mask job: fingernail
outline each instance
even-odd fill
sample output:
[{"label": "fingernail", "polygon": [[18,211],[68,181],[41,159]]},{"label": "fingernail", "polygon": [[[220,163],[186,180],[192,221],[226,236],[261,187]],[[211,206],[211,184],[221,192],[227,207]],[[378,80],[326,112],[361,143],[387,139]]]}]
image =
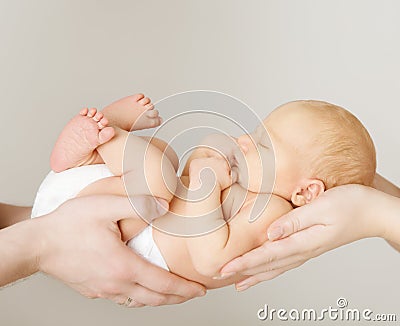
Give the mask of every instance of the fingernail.
[{"label": "fingernail", "polygon": [[249,288],[250,287],[249,285],[245,283],[240,283],[242,284],[237,284],[235,287],[238,292],[243,291]]},{"label": "fingernail", "polygon": [[229,272],[227,273],[222,273],[219,275],[213,277],[214,280],[221,280],[226,279],[236,274],[236,272]]},{"label": "fingernail", "polygon": [[281,227],[279,227],[281,226],[273,228],[271,231],[268,232],[268,239],[271,240],[275,240],[279,238],[283,235],[283,231]]},{"label": "fingernail", "polygon": [[201,291],[197,293],[197,297],[201,297],[205,295],[206,293],[206,291],[205,290],[201,290]]}]

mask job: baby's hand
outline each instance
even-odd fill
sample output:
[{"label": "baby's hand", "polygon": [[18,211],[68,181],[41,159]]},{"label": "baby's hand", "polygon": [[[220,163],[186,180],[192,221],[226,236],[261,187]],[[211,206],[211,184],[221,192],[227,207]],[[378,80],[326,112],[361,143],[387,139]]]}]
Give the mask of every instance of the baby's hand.
[{"label": "baby's hand", "polygon": [[222,191],[233,184],[237,180],[236,174],[232,172],[226,160],[222,158],[213,157],[204,158],[194,159],[190,164],[189,170],[190,182],[193,185],[197,185],[201,184],[205,182],[216,182]]}]

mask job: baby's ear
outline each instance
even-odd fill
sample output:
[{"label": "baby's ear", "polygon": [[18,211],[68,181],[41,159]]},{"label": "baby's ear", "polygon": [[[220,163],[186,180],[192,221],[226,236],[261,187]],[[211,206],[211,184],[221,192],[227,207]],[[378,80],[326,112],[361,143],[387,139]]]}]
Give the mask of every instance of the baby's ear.
[{"label": "baby's ear", "polygon": [[302,185],[296,188],[293,192],[291,198],[292,203],[296,206],[302,206],[311,202],[322,194],[325,190],[325,185],[321,180],[317,179],[308,179],[303,181]]}]

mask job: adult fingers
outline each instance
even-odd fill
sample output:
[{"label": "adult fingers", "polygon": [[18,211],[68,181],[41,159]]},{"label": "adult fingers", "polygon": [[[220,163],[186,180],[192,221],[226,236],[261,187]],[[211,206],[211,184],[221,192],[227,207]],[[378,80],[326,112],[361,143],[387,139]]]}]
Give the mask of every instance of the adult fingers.
[{"label": "adult fingers", "polygon": [[[126,306],[131,307],[138,307],[143,305],[150,306],[155,306],[175,304],[181,303],[189,299],[181,296],[162,294],[148,289],[144,287],[137,284],[134,284],[131,288],[129,294],[128,292],[126,298],[130,298],[133,300]],[[126,303],[126,300],[123,302]]]},{"label": "adult fingers", "polygon": [[287,238],[274,242],[267,241],[261,246],[252,250],[241,256],[236,258],[224,266],[221,271],[221,275],[229,274],[234,272],[249,275],[265,272],[265,266],[279,259],[285,259],[292,256],[298,252],[298,249],[295,242],[290,238]]},{"label": "adult fingers", "polygon": [[241,274],[251,276],[264,273],[271,272],[275,270],[283,269],[289,266],[294,265],[299,263],[303,263],[313,257],[304,257],[303,255],[297,254],[298,255],[293,255],[288,257],[284,259],[280,259],[272,262],[257,266],[257,267],[243,271]]},{"label": "adult fingers", "polygon": [[284,215],[270,225],[267,231],[268,239],[272,241],[290,236],[292,234],[315,225],[321,224],[321,215],[312,208],[317,207],[312,203],[295,209]]},{"label": "adult fingers", "polygon": [[265,249],[268,253],[272,252],[271,259],[264,264],[264,265],[254,269],[245,271],[244,274],[253,275],[258,273],[271,271],[302,262],[303,263],[310,259],[315,257],[326,251],[326,246],[325,241],[329,238],[326,234],[326,227],[320,225],[316,225],[303,230],[302,230],[286,238],[268,243],[266,243],[271,245]]},{"label": "adult fingers", "polygon": [[236,284],[235,286],[238,291],[243,291],[261,282],[270,280],[277,277],[282,274],[290,270],[298,267],[304,263],[302,262],[298,263],[296,263],[285,267],[267,272],[262,273],[254,275]]},{"label": "adult fingers", "polygon": [[60,208],[69,215],[72,215],[73,211],[80,212],[85,211],[86,215],[94,215],[98,219],[117,221],[122,218],[131,217],[137,217],[137,213],[133,209],[128,198],[127,197],[108,195],[95,195],[91,196],[88,196],[71,199],[65,202]]},{"label": "adult fingers", "polygon": [[288,237],[273,242],[269,241],[266,242],[261,246],[233,260],[224,266],[221,271],[221,275],[229,275],[234,272],[239,272],[246,275],[251,275],[264,272],[269,268],[270,264],[276,264],[280,268],[280,264],[284,264],[294,257],[297,256],[312,257],[315,250],[320,244],[321,238],[322,237],[317,235],[322,233],[322,226],[318,225],[319,226],[314,226]]},{"label": "adult fingers", "polygon": [[134,299],[125,295],[118,295],[108,299],[122,306],[128,307],[131,308],[136,308],[145,306],[145,305],[139,302],[138,302]]},{"label": "adult fingers", "polygon": [[150,223],[154,219],[166,214],[168,210],[169,206],[168,202],[163,199],[159,199],[155,197],[150,196],[141,196],[136,196],[130,197],[131,209],[133,209],[136,214]]},{"label": "adult fingers", "polygon": [[152,264],[133,253],[133,251],[127,247],[126,248],[128,258],[132,265],[130,269],[131,273],[130,280],[141,285],[149,290],[167,295],[168,294],[183,297],[189,299],[195,297],[204,295],[206,292],[203,286],[195,282],[189,281]]},{"label": "adult fingers", "polygon": [[226,264],[221,270],[221,276],[224,277],[224,275],[230,275],[233,273],[245,273],[246,271],[258,268],[264,265],[272,260],[275,255],[268,251],[267,248],[271,247],[271,242],[266,242],[261,246],[254,249],[248,252],[243,255],[236,258]]},{"label": "adult fingers", "polygon": [[70,200],[62,205],[65,207],[76,205],[75,209],[80,211],[84,209],[88,210],[89,207],[94,209],[96,214],[96,218],[102,218],[106,220],[110,220],[115,222],[123,218],[127,218],[131,217],[136,218],[141,217],[149,221],[153,220],[155,218],[165,214],[168,209],[168,204],[165,200],[159,199],[149,196],[136,196],[129,198],[120,196],[106,195],[98,195],[94,196],[87,196]]}]

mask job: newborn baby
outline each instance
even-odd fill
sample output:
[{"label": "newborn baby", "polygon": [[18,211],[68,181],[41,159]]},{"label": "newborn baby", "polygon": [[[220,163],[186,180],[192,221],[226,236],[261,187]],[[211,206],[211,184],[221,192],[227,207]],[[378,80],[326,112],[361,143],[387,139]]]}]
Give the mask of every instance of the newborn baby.
[{"label": "newborn baby", "polygon": [[[236,138],[219,135],[211,135],[190,155],[181,176],[177,179],[178,159],[173,150],[161,140],[135,136],[129,131],[158,126],[162,121],[148,98],[138,94],[115,102],[100,112],[94,109],[83,109],[63,130],[54,148],[51,158],[52,171],[41,185],[34,205],[33,216],[43,215],[72,197],[94,194],[135,195],[152,195],[159,198],[160,205],[170,206],[167,213],[153,221],[146,221],[142,218],[121,220],[119,224],[123,240],[129,240],[128,245],[150,261],[176,274],[203,284],[208,288],[216,288],[237,282],[246,277],[237,275],[222,279],[218,277],[221,267],[229,261],[259,246],[267,240],[266,230],[273,221],[296,206],[308,204],[328,188],[349,183],[370,185],[374,177],[376,164],[374,147],[368,132],[354,116],[343,108],[325,102],[315,101],[298,101],[287,103],[274,110],[252,134],[246,134]],[[257,202],[265,204],[255,217],[253,212]],[[270,185],[274,180],[274,173],[268,172],[275,162],[275,182],[272,189]],[[180,225],[176,226],[177,218],[182,216]],[[124,150],[133,154],[124,157]],[[171,233],[188,236],[178,236]]]}]

